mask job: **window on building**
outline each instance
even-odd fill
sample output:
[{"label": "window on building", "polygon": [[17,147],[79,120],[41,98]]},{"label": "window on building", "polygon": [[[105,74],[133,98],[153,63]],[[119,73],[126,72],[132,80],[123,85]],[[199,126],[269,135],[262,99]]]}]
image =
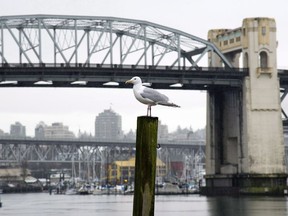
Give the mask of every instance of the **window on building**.
[{"label": "window on building", "polygon": [[267,68],[268,66],[268,56],[266,52],[262,51],[261,51],[259,55],[259,64],[261,68]]},{"label": "window on building", "polygon": [[242,33],[243,31],[243,36],[247,35],[246,34],[246,29],[244,27],[243,29]]},{"label": "window on building", "polygon": [[262,32],[261,30],[262,36],[264,36],[266,35],[266,27],[264,26],[262,26]]},{"label": "window on building", "polygon": [[248,53],[245,53],[244,56],[243,66],[244,68],[248,68],[249,66],[249,64]]}]

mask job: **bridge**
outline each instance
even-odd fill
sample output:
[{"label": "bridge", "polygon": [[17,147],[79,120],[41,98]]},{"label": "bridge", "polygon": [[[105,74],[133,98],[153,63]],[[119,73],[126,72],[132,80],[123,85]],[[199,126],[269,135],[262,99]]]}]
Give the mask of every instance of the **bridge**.
[{"label": "bridge", "polygon": [[[67,163],[71,163],[74,154],[74,160],[78,162],[85,161],[82,156],[75,157],[75,154],[81,154],[85,148],[88,152],[91,158],[96,151],[101,151],[108,148],[110,152],[114,149],[135,149],[135,140],[114,140],[80,139],[44,139],[28,138],[22,139],[18,138],[1,138],[0,141],[1,145],[0,154],[0,163],[12,163],[19,164],[26,160],[30,162],[38,162]],[[190,150],[196,152],[200,149],[205,151],[205,140],[179,140],[169,141],[160,139],[158,151],[165,149],[176,149],[183,153],[183,152],[188,150],[191,154]],[[120,154],[114,157],[110,157],[114,160],[119,160],[124,156]]]},{"label": "bridge", "polygon": [[[247,74],[246,69],[235,69],[214,44],[197,37],[178,30],[145,21],[106,17],[53,16],[49,15],[36,15],[32,16],[0,17],[1,28],[0,45],[0,57],[2,64],[0,68],[0,87],[10,86],[21,87],[38,87],[50,85],[56,87],[125,87],[124,82],[136,74],[142,78],[145,82],[152,83],[154,88],[172,88],[178,83],[185,89],[206,89],[213,85],[239,87],[241,78]],[[209,52],[215,53],[222,61],[226,68],[206,68],[200,67],[200,63]]]},{"label": "bridge", "polygon": [[[107,178],[107,166],[115,161],[125,161],[135,156],[135,140],[117,140],[77,139],[50,139],[22,138],[0,137],[0,163],[2,166],[21,165],[22,168],[27,163],[29,163],[29,167],[43,171],[42,175],[50,171],[43,168],[65,168],[73,171],[74,176],[78,176],[84,179],[96,178],[103,179]],[[196,173],[200,166],[203,166],[205,159],[205,140],[175,140],[171,141],[160,139],[157,154],[158,158],[162,160],[167,165],[166,170],[167,174],[173,172],[168,164],[173,161],[176,163],[182,163],[184,169],[188,168],[191,176],[192,172]],[[187,175],[186,171],[183,175]]]},{"label": "bridge", "polygon": [[[237,188],[238,192],[249,193],[261,183],[260,191],[264,193],[282,193],[286,185],[285,157],[282,116],[288,118],[281,105],[288,92],[288,76],[285,70],[277,69],[276,47],[276,23],[274,19],[262,17],[244,19],[241,27],[234,29],[213,29],[208,32],[208,41],[181,31],[146,21],[107,17],[56,16],[50,15],[30,15],[26,16],[12,16],[0,17],[1,32],[0,37],[0,87],[114,87],[125,88],[124,81],[135,75],[141,76],[146,84],[154,88],[175,89],[207,90],[207,105],[206,176],[208,191],[220,192],[225,188]],[[242,61],[243,68],[238,67]]]}]

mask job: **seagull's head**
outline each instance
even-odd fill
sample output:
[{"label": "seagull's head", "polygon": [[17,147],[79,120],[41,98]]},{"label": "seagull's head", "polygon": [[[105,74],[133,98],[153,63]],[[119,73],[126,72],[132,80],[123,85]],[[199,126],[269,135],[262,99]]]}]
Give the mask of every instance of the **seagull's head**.
[{"label": "seagull's head", "polygon": [[135,85],[136,84],[141,84],[142,82],[140,77],[134,76],[136,77],[131,78],[131,79],[126,81],[125,84],[129,84],[128,83]]}]

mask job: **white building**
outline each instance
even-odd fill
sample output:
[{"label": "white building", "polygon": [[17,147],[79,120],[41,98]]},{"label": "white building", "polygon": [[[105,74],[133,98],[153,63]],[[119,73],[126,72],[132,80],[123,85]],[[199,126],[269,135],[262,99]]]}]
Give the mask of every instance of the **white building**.
[{"label": "white building", "polygon": [[75,136],[73,132],[69,131],[69,127],[64,125],[62,124],[64,123],[52,123],[52,125],[51,126],[47,126],[44,122],[41,122],[36,126],[35,131],[35,138],[44,138],[63,139],[71,139],[75,138]]}]

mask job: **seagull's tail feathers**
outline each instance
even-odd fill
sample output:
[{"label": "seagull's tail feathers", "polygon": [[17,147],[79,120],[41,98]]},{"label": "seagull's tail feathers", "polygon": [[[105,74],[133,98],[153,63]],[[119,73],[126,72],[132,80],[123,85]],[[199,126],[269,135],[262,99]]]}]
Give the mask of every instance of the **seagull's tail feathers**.
[{"label": "seagull's tail feathers", "polygon": [[163,101],[157,102],[158,105],[168,106],[172,107],[176,107],[180,108],[180,106],[176,104],[169,102]]}]

